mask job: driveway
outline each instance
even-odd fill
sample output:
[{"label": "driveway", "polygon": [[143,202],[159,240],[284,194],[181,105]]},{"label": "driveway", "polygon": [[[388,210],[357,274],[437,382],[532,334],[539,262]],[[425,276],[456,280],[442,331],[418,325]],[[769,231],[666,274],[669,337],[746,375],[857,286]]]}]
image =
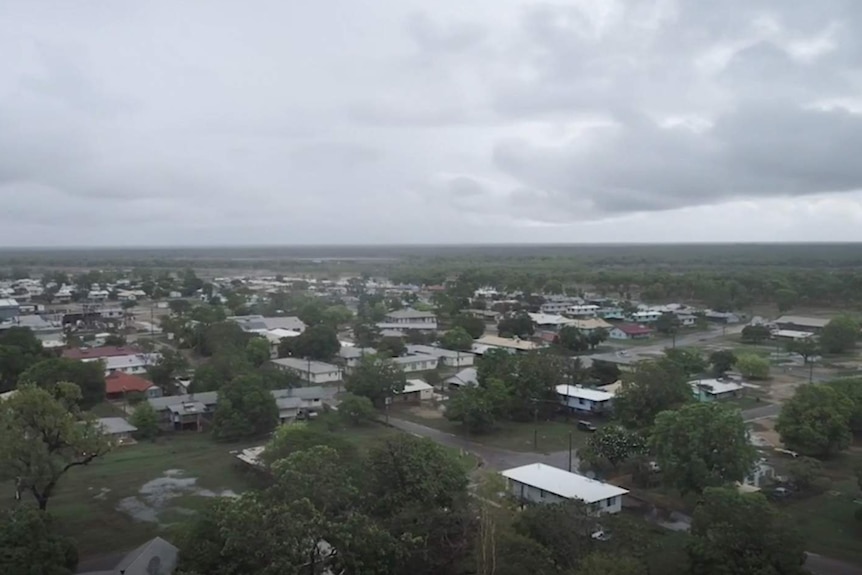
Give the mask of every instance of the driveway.
[{"label": "driveway", "polygon": [[[549,453],[550,454],[513,451],[479,444],[460,436],[448,433],[416,423],[389,417],[389,424],[413,435],[428,438],[440,444],[470,452],[480,458],[487,467],[498,471],[533,463],[543,463],[563,469],[568,469],[568,450]],[[577,453],[573,452],[572,467],[575,472],[578,468]]]}]

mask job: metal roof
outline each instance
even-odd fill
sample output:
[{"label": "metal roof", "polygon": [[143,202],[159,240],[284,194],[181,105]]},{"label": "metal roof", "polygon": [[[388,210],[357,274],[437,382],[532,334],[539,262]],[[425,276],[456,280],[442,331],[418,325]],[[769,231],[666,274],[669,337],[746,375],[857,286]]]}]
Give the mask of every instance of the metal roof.
[{"label": "metal roof", "polygon": [[552,493],[565,498],[581,500],[589,504],[626,494],[628,490],[554,467],[540,463],[535,463],[503,471],[502,475],[508,479]]}]

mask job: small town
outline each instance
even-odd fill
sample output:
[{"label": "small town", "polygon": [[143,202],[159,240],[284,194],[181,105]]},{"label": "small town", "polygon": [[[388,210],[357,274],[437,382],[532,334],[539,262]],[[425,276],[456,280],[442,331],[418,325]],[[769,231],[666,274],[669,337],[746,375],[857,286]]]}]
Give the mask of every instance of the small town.
[{"label": "small town", "polygon": [[[811,537],[846,560],[853,558],[857,537],[849,533],[862,470],[853,442],[862,382],[859,319],[848,313],[757,315],[741,310],[714,310],[688,302],[661,303],[601,295],[579,286],[547,285],[553,292],[508,291],[454,277],[441,284],[396,283],[384,277],[244,274],[202,279],[191,269],[153,273],[89,271],[72,275],[61,271],[0,280],[0,397],[8,410],[5,431],[19,436],[4,440],[3,468],[9,470],[6,497],[56,511],[77,539],[77,552],[97,565],[90,574],[158,559],[177,566],[185,536],[176,519],[202,510],[210,500],[234,499],[254,488],[277,489],[284,475],[328,473],[298,491],[341,479],[344,459],[409,456],[410,450],[435,451],[470,505],[483,509],[480,521],[515,520],[515,528],[531,514],[547,528],[564,520],[596,556],[628,552],[630,529],[653,541],[634,562],[657,566],[684,552],[702,505],[731,505],[724,499],[703,503],[703,495],[720,486],[714,497],[758,494],[764,520],[792,517],[824,531]],[[65,411],[73,428],[40,428],[40,435],[59,433],[63,440],[50,446],[22,428],[35,408]],[[325,569],[339,561],[336,537],[320,535],[311,561]],[[829,570],[829,556],[800,547],[797,564],[821,561]],[[418,476],[399,489],[418,489]],[[104,552],[130,548],[142,545],[127,555]]]}]

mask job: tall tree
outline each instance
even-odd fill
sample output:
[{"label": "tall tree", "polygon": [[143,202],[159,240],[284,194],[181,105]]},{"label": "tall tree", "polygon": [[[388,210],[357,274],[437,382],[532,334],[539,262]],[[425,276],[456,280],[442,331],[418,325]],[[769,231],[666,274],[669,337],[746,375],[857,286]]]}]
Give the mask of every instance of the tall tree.
[{"label": "tall tree", "polygon": [[748,433],[739,411],[714,403],[694,403],[673,411],[665,411],[657,415],[650,439],[651,447],[661,468],[664,481],[684,493],[701,491],[707,487],[719,486],[736,481],[742,481],[748,474],[756,461],[757,453],[748,438]]},{"label": "tall tree", "polygon": [[743,494],[732,488],[709,488],[705,492],[693,515],[691,530],[693,537],[688,549],[693,573],[727,574],[802,575],[808,572],[803,567],[805,556],[803,541],[793,521],[783,516],[771,506],[761,493]]},{"label": "tall tree", "polygon": [[692,391],[684,372],[678,365],[665,361],[645,361],[637,364],[631,380],[624,380],[620,389],[614,397],[614,411],[617,418],[623,425],[630,428],[641,429],[650,427],[657,414],[666,410],[674,409],[693,401]]},{"label": "tall tree", "polygon": [[826,353],[834,354],[843,353],[853,349],[859,337],[860,326],[858,322],[849,316],[840,316],[831,320],[823,329],[820,335],[820,345]]},{"label": "tall tree", "polygon": [[471,350],[470,349],[474,340],[465,329],[460,327],[455,327],[445,333],[441,339],[442,348],[443,347],[450,350],[463,351]]},{"label": "tall tree", "polygon": [[246,344],[245,351],[246,360],[254,367],[259,367],[270,360],[271,356],[271,349],[269,341],[267,339],[260,337],[253,338]]},{"label": "tall tree", "polygon": [[7,391],[14,388],[21,374],[35,364],[46,358],[46,354],[40,341],[29,328],[15,326],[0,332],[0,392]]},{"label": "tall tree", "polygon": [[811,337],[800,340],[795,340],[789,341],[786,345],[786,350],[791,353],[795,353],[801,356],[805,364],[809,363],[810,359],[820,354],[821,353],[819,341]]},{"label": "tall tree", "polygon": [[704,372],[708,365],[700,350],[696,348],[673,348],[664,350],[665,356],[665,360],[676,364],[685,374],[687,378]]},{"label": "tall tree", "polygon": [[219,390],[219,400],[215,410],[213,422],[213,437],[219,440],[232,441],[248,437],[260,436],[272,431],[279,423],[279,412],[275,399],[262,379],[255,375],[247,375],[236,378]]},{"label": "tall tree", "polygon": [[502,319],[498,324],[497,328],[500,335],[504,337],[510,337],[515,336],[523,338],[531,336],[534,332],[534,325],[529,315],[525,313],[519,313],[512,316]]},{"label": "tall tree", "polygon": [[47,509],[48,502],[61,478],[74,467],[86,465],[109,450],[109,443],[92,417],[81,412],[78,405],[81,398],[80,390],[76,385],[62,382],[55,385],[50,391],[31,385],[20,386],[17,393],[0,404],[0,479],[15,481],[17,493],[31,492],[41,510]]},{"label": "tall tree", "polygon": [[402,369],[392,361],[374,354],[362,356],[359,363],[347,380],[345,386],[347,391],[356,395],[367,397],[377,406],[382,406],[387,398],[391,398],[397,393],[403,390],[406,384],[406,378]]},{"label": "tall tree", "polygon": [[137,428],[136,434],[136,438],[141,439],[153,439],[159,434],[159,420],[158,415],[149,402],[143,401],[136,407],[129,420],[131,424]]},{"label": "tall tree", "polygon": [[741,334],[742,343],[758,344],[770,338],[771,334],[769,328],[763,325],[751,325],[743,327]]},{"label": "tall tree", "polygon": [[591,435],[584,450],[578,453],[580,457],[595,464],[605,460],[615,468],[629,459],[647,453],[647,443],[644,437],[637,432],[631,431],[617,425],[606,425]]},{"label": "tall tree", "polygon": [[0,573],[15,575],[70,575],[75,572],[78,561],[77,551],[70,539],[58,534],[54,526],[52,517],[47,513],[23,506],[17,506],[0,512]]},{"label": "tall tree", "polygon": [[169,349],[165,349],[155,363],[147,367],[147,376],[153,383],[161,388],[167,393],[176,393],[176,385],[174,379],[180,372],[188,367],[188,363],[181,353]]},{"label": "tall tree", "polygon": [[588,343],[591,350],[595,350],[602,343],[607,340],[609,336],[609,332],[604,328],[598,328],[590,331],[586,338]]},{"label": "tall tree", "polygon": [[558,342],[560,346],[569,351],[574,352],[579,352],[587,350],[590,344],[588,339],[580,330],[573,326],[563,326],[558,333]]},{"label": "tall tree", "polygon": [[824,385],[804,384],[796,389],[794,396],[783,405],[777,421],[776,428],[785,446],[802,454],[814,456],[828,456],[848,448],[852,437],[850,425],[850,419],[853,412],[853,403],[847,396],[831,386]]},{"label": "tall tree", "polygon": [[498,420],[507,416],[509,408],[509,397],[507,388],[502,381],[495,379],[490,379],[480,386],[470,387],[460,390],[451,397],[447,405],[446,415],[447,419],[460,422],[472,433],[484,433],[490,431]]},{"label": "tall tree", "polygon": [[722,377],[733,368],[737,360],[736,356],[732,350],[718,350],[709,355],[709,362],[712,367],[712,374],[716,377]]},{"label": "tall tree", "polygon": [[341,346],[335,329],[327,325],[312,325],[301,334],[293,339],[292,346],[292,352],[294,356],[308,358],[321,361],[330,361],[339,351]]},{"label": "tall tree", "polygon": [[582,559],[594,550],[596,542],[591,536],[596,530],[596,521],[580,501],[568,501],[563,503],[533,506],[526,509],[516,518],[515,531],[529,537],[542,545],[549,550],[554,563],[561,572],[577,569]]},{"label": "tall tree", "polygon": [[82,408],[88,409],[103,401],[105,397],[105,382],[104,367],[101,361],[84,362],[65,358],[49,358],[33,365],[20,376],[20,381],[34,384],[47,389],[51,389],[59,382],[69,382],[75,384],[80,390],[79,402]]},{"label": "tall tree", "polygon": [[759,356],[755,354],[748,353],[738,356],[736,365],[740,373],[747,378],[757,380],[763,380],[768,378],[770,366],[768,359]]},{"label": "tall tree", "polygon": [[452,327],[461,327],[469,334],[471,338],[476,339],[481,338],[485,331],[485,322],[480,318],[462,314],[460,314],[452,318]]}]

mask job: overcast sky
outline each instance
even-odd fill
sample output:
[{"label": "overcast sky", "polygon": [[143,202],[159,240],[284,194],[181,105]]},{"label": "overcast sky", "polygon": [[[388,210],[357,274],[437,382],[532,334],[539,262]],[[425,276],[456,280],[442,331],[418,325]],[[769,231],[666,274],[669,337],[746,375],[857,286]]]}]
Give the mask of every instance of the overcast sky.
[{"label": "overcast sky", "polygon": [[790,241],[862,241],[862,0],[573,0],[554,2],[495,0],[199,0],[169,1],[3,0],[0,13],[0,246],[519,242]]}]

